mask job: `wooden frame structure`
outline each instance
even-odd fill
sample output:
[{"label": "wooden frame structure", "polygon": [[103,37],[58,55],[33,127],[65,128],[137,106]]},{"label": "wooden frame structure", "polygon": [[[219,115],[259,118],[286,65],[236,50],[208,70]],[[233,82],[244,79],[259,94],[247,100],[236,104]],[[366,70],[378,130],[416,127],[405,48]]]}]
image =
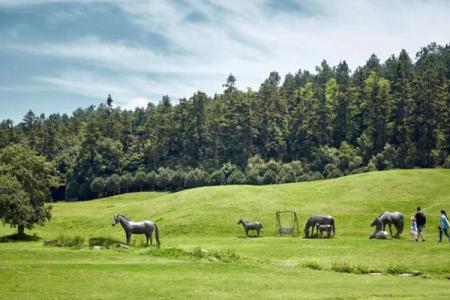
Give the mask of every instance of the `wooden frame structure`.
[{"label": "wooden frame structure", "polygon": [[[290,235],[295,236],[300,233],[299,232],[299,228],[298,219],[296,212],[292,210],[286,210],[282,211],[277,211],[276,214],[276,220],[277,232],[280,237],[284,234],[292,234]],[[292,226],[288,227],[283,226],[282,221],[282,215],[290,215],[291,219],[291,225]]]}]

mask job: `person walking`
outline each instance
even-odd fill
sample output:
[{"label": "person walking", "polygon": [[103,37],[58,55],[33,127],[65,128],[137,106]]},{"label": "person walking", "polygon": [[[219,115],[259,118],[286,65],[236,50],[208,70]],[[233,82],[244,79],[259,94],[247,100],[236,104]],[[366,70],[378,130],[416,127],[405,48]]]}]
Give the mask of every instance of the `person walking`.
[{"label": "person walking", "polygon": [[439,231],[439,242],[442,242],[442,233],[445,233],[450,243],[450,237],[448,231],[450,224],[445,211],[443,210],[441,210],[441,214],[440,223],[438,227]]},{"label": "person walking", "polygon": [[417,207],[417,211],[415,215],[416,222],[417,226],[417,241],[420,237],[423,242],[425,241],[425,239],[423,235],[423,231],[425,227],[426,222],[426,218],[424,213],[422,212],[420,207]]},{"label": "person walking", "polygon": [[410,226],[410,232],[412,237],[416,242],[417,240],[417,231],[418,233],[417,227],[416,220],[414,216],[411,216],[410,221],[411,221]]}]

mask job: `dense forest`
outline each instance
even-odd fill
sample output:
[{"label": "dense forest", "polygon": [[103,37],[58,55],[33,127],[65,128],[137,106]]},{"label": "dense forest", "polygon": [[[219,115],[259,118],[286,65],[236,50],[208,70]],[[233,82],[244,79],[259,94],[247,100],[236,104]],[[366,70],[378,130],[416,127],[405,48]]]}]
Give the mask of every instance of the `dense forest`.
[{"label": "dense forest", "polygon": [[256,91],[250,89],[243,91],[236,88],[236,78],[231,74],[225,81],[222,93],[211,96],[199,91],[189,98],[180,99],[173,104],[167,95],[156,105],[149,103],[147,108],[137,108],[133,111],[114,106],[114,95],[100,105],[76,109],[71,116],[66,114],[36,115],[30,110],[17,126],[9,119],[0,123],[0,150],[18,144],[53,163],[59,173],[60,181],[65,188],[65,198],[71,200],[82,200],[131,191],[154,190],[175,190],[206,185],[239,184],[267,184],[314,180],[383,169],[450,166],[450,44],[443,46],[431,44],[419,51],[413,60],[405,50],[390,57],[383,63],[373,54],[365,64],[351,72],[345,60],[332,67],[324,60],[313,73],[303,70],[286,75],[283,80],[277,72],[272,72]]}]

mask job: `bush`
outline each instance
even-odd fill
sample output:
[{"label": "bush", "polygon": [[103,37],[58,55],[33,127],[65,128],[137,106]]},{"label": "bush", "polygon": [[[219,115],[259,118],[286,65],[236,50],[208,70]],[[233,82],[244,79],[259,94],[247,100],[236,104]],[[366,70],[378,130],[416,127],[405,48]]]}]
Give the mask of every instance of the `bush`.
[{"label": "bush", "polygon": [[122,243],[118,240],[107,237],[93,237],[88,240],[89,247],[99,246],[107,248],[109,248],[112,246],[119,244],[121,244]]},{"label": "bush", "polygon": [[173,176],[172,178],[171,185],[173,189],[177,191],[182,189],[185,187],[186,175],[183,171],[175,171]]},{"label": "bush", "polygon": [[330,163],[325,166],[323,174],[326,178],[335,178],[340,177],[344,175],[341,170],[339,170],[336,166],[336,165]]},{"label": "bush", "polygon": [[123,174],[120,179],[120,185],[122,192],[124,192],[128,193],[130,188],[132,187],[133,180],[133,176],[129,173],[125,173],[127,174]]},{"label": "bush", "polygon": [[147,176],[145,172],[141,170],[139,171],[137,171],[133,179],[133,186],[139,190],[139,191],[143,191],[143,189],[145,186],[147,180]]},{"label": "bush", "polygon": [[443,166],[446,168],[450,168],[450,155],[448,155],[447,158],[446,158]]},{"label": "bush", "polygon": [[262,178],[261,178],[257,169],[251,169],[247,171],[246,181],[251,184],[258,185],[262,183]]},{"label": "bush", "polygon": [[352,273],[354,272],[354,268],[348,264],[346,263],[336,263],[336,262],[332,264],[331,269],[333,271],[343,273]]},{"label": "bush", "polygon": [[289,170],[283,170],[282,172],[282,176],[280,176],[281,178],[280,183],[291,183],[296,181],[296,177],[294,171],[291,169],[287,169]]},{"label": "bush", "polygon": [[232,184],[243,184],[246,182],[246,178],[244,174],[239,170],[234,170],[232,174],[228,177],[227,182],[227,183]]},{"label": "bush", "polygon": [[273,170],[269,169],[265,172],[265,173],[262,180],[264,184],[276,184],[278,181],[278,177]]},{"label": "bush", "polygon": [[79,236],[70,237],[62,235],[59,235],[55,240],[50,241],[46,241],[45,240],[44,245],[50,246],[65,247],[77,249],[81,248],[84,244],[85,239],[83,237]]},{"label": "bush", "polygon": [[314,262],[307,262],[303,264],[304,267],[314,270],[321,270],[323,269],[318,263]]},{"label": "bush", "polygon": [[167,168],[162,168],[162,167],[158,169],[158,173],[157,184],[158,188],[162,189],[163,190],[167,190],[167,186],[171,183],[172,177],[173,175],[171,170]]},{"label": "bush", "polygon": [[225,179],[225,175],[222,170],[218,170],[214,172],[213,172],[210,177],[209,180],[209,184],[212,185],[221,185],[225,184],[226,180]]},{"label": "bush", "polygon": [[116,194],[120,193],[121,180],[119,175],[115,174],[114,174],[107,178],[105,186],[105,190],[110,194]]},{"label": "bush", "polygon": [[103,192],[104,194],[106,184],[105,180],[101,177],[97,177],[91,182],[90,186],[90,190],[98,196],[96,197],[102,197]]},{"label": "bush", "polygon": [[151,171],[151,172],[147,174],[146,181],[146,186],[152,190],[154,190],[157,186],[157,182],[158,176],[156,172],[155,171]]}]

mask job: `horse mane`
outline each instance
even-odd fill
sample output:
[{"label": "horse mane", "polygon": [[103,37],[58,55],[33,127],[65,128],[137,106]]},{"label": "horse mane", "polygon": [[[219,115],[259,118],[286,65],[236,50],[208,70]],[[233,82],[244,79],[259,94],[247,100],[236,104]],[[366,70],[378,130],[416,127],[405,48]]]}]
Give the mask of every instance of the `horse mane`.
[{"label": "horse mane", "polygon": [[128,218],[121,214],[116,215],[119,216],[121,216],[122,217],[128,221],[130,221]]}]

